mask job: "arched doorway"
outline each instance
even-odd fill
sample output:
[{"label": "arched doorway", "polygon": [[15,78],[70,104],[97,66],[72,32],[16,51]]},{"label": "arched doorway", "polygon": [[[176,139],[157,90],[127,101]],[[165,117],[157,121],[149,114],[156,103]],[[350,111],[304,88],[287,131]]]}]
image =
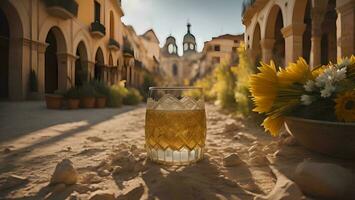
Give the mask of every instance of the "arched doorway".
[{"label": "arched doorway", "polygon": [[329,0],[328,3],[322,24],[321,48],[321,63],[322,65],[326,64],[330,61],[334,63],[337,61],[337,49],[336,28],[336,22],[337,18],[336,7],[336,0]]},{"label": "arched doorway", "polygon": [[9,45],[10,31],[9,24],[7,18],[0,8],[0,62],[1,60],[0,69],[0,99],[7,98],[8,98],[9,94]]},{"label": "arched doorway", "polygon": [[277,66],[284,66],[285,62],[285,41],[282,33],[281,30],[284,26],[283,17],[281,9],[278,5],[274,5],[271,9],[267,18],[266,28],[265,33],[265,39],[268,40],[273,41],[272,55],[268,55],[270,56]]},{"label": "arched doorway", "polygon": [[45,93],[54,93],[58,88],[58,59],[57,55],[58,49],[57,44],[57,40],[53,30],[51,29],[48,33],[47,35],[46,42],[48,45],[47,49],[46,47],[45,58]]},{"label": "arched doorway", "polygon": [[[310,0],[308,0],[306,5],[304,17],[304,24],[306,24],[306,26],[305,30],[303,34],[303,44],[302,42],[303,57],[309,64],[310,60],[311,44],[312,30],[312,24],[311,9],[312,5]],[[297,12],[297,10],[294,11]]]},{"label": "arched doorway", "polygon": [[279,8],[275,24],[275,30],[274,28],[275,34],[274,32],[275,38],[275,42],[273,50],[273,57],[276,65],[279,66],[284,66],[285,64],[285,41],[283,36],[281,30],[283,27],[283,20],[281,11]]},{"label": "arched doorway", "polygon": [[256,23],[256,24],[253,35],[252,48],[252,58],[255,65],[255,66],[259,65],[260,62],[262,57],[261,56],[261,44],[260,46],[261,34],[260,27],[259,23]]},{"label": "arched doorway", "polygon": [[104,56],[102,51],[101,48],[98,48],[98,49],[95,56],[95,60],[94,75],[94,79],[100,81],[104,80],[103,79],[102,69],[104,65]]},{"label": "arched doorway", "polygon": [[83,84],[83,83],[87,82],[88,78],[88,70],[87,61],[88,59],[86,47],[84,43],[84,42],[81,41],[78,45],[76,53],[76,55],[78,58],[75,62],[75,86],[82,86]]}]

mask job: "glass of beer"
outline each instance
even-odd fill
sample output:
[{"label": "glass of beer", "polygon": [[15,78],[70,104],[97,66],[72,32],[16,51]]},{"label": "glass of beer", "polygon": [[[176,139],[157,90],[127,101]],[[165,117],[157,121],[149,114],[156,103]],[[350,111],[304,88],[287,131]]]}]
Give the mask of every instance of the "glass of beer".
[{"label": "glass of beer", "polygon": [[164,164],[177,165],[188,165],[202,159],[204,150],[206,135],[206,116],[204,102],[204,98],[202,88],[194,87],[151,87],[149,90],[149,96],[147,100],[147,105],[145,127],[145,140],[148,157],[153,161]]}]

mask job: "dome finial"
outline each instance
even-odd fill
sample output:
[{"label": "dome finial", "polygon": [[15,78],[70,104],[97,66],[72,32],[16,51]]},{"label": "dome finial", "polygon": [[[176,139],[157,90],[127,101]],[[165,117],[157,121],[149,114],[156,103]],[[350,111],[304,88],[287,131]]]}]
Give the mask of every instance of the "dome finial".
[{"label": "dome finial", "polygon": [[191,24],[188,22],[187,25],[187,32],[190,33]]}]

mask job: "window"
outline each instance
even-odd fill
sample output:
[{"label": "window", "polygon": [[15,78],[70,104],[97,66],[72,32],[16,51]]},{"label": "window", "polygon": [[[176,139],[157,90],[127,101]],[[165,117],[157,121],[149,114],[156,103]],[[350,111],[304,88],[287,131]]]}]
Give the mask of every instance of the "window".
[{"label": "window", "polygon": [[185,51],[188,50],[189,45],[186,43],[184,45],[184,49]]},{"label": "window", "polygon": [[169,44],[168,46],[168,50],[169,54],[175,53],[174,50],[174,45],[173,44]]},{"label": "window", "polygon": [[101,11],[101,7],[100,3],[99,3],[96,1],[94,1],[94,7],[95,11],[94,9],[95,14],[94,12],[95,16],[95,20],[96,22],[100,22],[101,20],[100,21]]},{"label": "window", "polygon": [[238,43],[239,41],[238,40],[234,40],[234,43]]},{"label": "window", "polygon": [[232,47],[232,52],[235,53],[236,53],[237,49],[237,47]]},{"label": "window", "polygon": [[177,76],[178,74],[178,69],[176,64],[174,64],[172,70],[174,76]]},{"label": "window", "polygon": [[213,63],[220,63],[220,57],[213,57],[212,60]]},{"label": "window", "polygon": [[220,51],[220,45],[215,45],[214,48],[215,51]]},{"label": "window", "polygon": [[110,36],[113,40],[114,36],[114,23],[115,25],[114,20],[114,16],[112,10],[110,13]]},{"label": "window", "polygon": [[191,48],[189,49],[194,50],[194,46],[191,42],[190,47]]}]

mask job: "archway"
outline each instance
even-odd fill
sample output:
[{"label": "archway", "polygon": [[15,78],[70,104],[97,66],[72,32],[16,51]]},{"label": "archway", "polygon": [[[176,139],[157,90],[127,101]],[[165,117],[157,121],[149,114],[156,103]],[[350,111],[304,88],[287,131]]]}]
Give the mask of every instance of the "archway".
[{"label": "archway", "polygon": [[9,43],[10,33],[10,29],[9,24],[7,18],[0,8],[0,60],[1,61],[0,68],[0,98],[8,98],[9,94],[9,49],[10,45]]},{"label": "archway", "polygon": [[15,100],[23,100],[25,97],[28,84],[30,69],[23,67],[23,37],[28,35],[28,25],[23,22],[23,15],[21,15],[23,10],[15,5],[17,2],[7,1],[0,1],[0,70],[0,98]]},{"label": "archway", "polygon": [[[311,9],[312,7],[311,2],[312,1],[308,0],[306,6],[304,14],[304,24],[306,24],[306,28],[303,34],[303,40],[302,47],[303,55],[302,55],[305,60],[309,63],[310,61],[311,40],[312,34],[312,24]],[[297,10],[295,10],[295,13],[297,13]],[[298,1],[301,2],[303,1]]]},{"label": "archway", "polygon": [[75,86],[82,86],[83,84],[83,83],[87,82],[88,78],[88,67],[87,63],[88,57],[87,50],[85,45],[84,42],[81,41],[78,45],[76,52],[76,56],[79,58],[75,61]]},{"label": "archway", "polygon": [[95,56],[95,62],[94,75],[94,79],[100,81],[102,81],[103,77],[101,76],[103,76],[102,72],[102,68],[104,65],[104,56],[102,51],[101,48],[98,48],[98,49]]},{"label": "archway", "polygon": [[283,17],[281,9],[278,5],[274,5],[271,9],[269,15],[267,19],[265,34],[265,39],[270,39],[274,41],[273,47],[272,50],[272,58],[277,66],[284,66],[285,62],[285,41],[282,33],[281,30],[284,26]]},{"label": "archway", "polygon": [[322,65],[326,64],[330,61],[332,62],[336,62],[337,60],[337,47],[336,30],[336,26],[337,14],[335,9],[336,7],[336,0],[329,0],[322,24],[321,48],[321,63]]},{"label": "archway", "polygon": [[259,23],[256,23],[256,24],[253,35],[252,48],[252,57],[253,61],[256,66],[260,63],[262,57],[261,56],[261,47],[260,43],[261,37],[261,32]]},{"label": "archway", "polygon": [[46,42],[48,46],[45,53],[45,93],[54,93],[58,88],[58,71],[57,44],[57,40],[55,35],[52,30],[50,30],[47,35]]}]

